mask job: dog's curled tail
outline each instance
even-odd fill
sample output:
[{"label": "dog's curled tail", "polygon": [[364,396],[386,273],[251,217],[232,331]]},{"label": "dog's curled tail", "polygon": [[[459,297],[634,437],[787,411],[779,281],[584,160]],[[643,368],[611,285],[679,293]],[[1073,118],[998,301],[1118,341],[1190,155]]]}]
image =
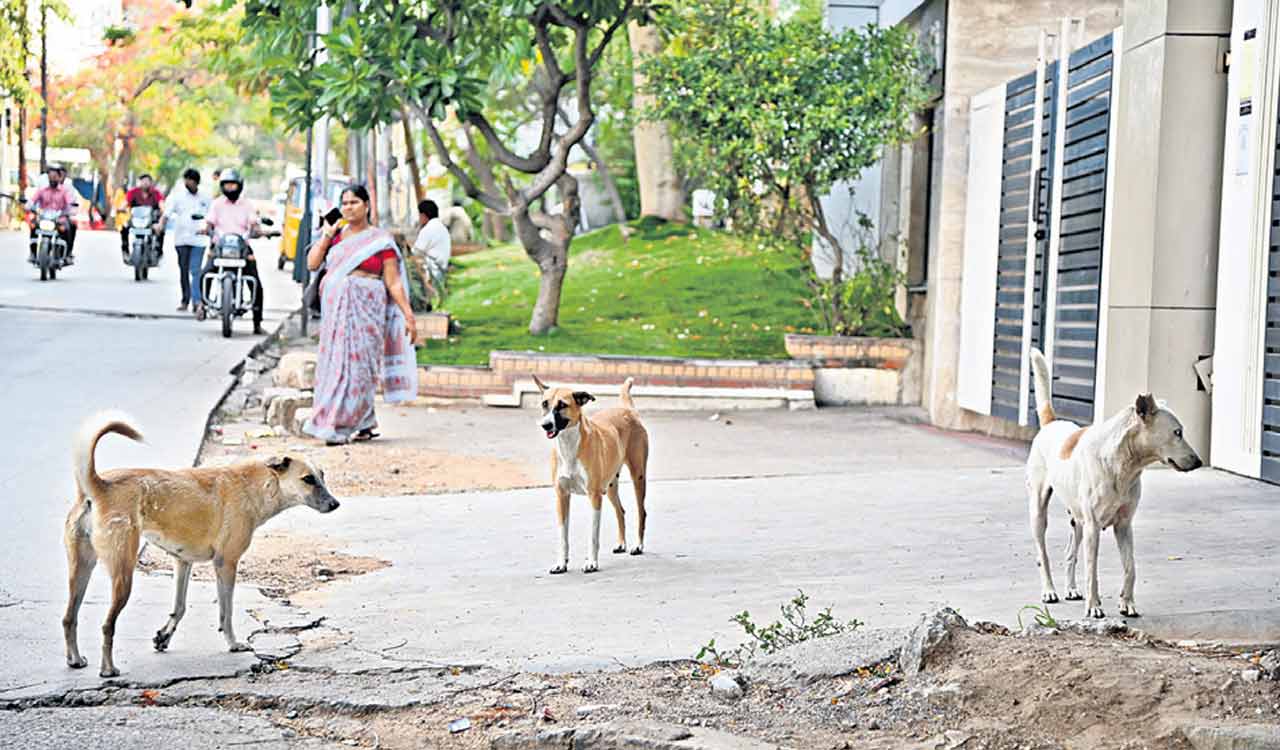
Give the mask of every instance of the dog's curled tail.
[{"label": "dog's curled tail", "polygon": [[632,409],[636,408],[631,396],[631,390],[634,380],[632,377],[627,377],[621,388],[620,393],[621,402],[625,408]]},{"label": "dog's curled tail", "polygon": [[1051,401],[1052,396],[1049,366],[1042,352],[1038,349],[1033,347],[1030,354],[1030,358],[1034,382],[1034,392],[1037,413],[1041,427],[1057,419],[1053,409]]},{"label": "dog's curled tail", "polygon": [[108,433],[117,433],[140,443],[143,439],[139,431],[131,425],[128,417],[121,412],[104,412],[89,418],[83,425],[75,443],[74,452],[74,463],[76,480],[81,493],[91,497],[98,493],[102,480],[96,471],[95,460],[96,446],[101,437]]}]

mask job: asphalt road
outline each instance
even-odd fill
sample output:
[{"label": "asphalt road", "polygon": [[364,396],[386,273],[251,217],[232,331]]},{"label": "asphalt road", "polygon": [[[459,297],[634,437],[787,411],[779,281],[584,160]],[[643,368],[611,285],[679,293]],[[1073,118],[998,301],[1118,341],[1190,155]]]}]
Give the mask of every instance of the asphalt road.
[{"label": "asphalt road", "polygon": [[[237,321],[232,339],[222,339],[216,320],[202,323],[174,310],[180,296],[177,266],[171,246],[147,282],[133,282],[132,269],[121,262],[116,233],[80,232],[76,265],[62,271],[55,282],[39,282],[37,270],[26,263],[25,236],[0,232],[0,411],[5,417],[0,446],[0,645],[9,654],[0,667],[0,698],[16,687],[66,679],[96,680],[96,668],[72,675],[61,663],[59,612],[66,602],[66,567],[60,531],[73,491],[71,441],[81,422],[104,409],[120,409],[131,415],[148,440],[144,446],[113,437],[103,441],[98,460],[102,466],[188,466],[196,455],[208,414],[230,382],[230,371],[258,342],[248,319]],[[117,658],[136,666],[140,645],[165,617],[171,596],[169,581],[140,575],[121,621],[124,643],[118,642]],[[225,654],[207,602],[213,599],[212,589],[192,591],[197,607],[189,655],[181,655],[167,667],[206,672],[242,666],[253,657]],[[275,270],[274,240],[260,240],[269,331],[284,318],[299,292],[287,273]],[[98,571],[82,615],[81,649],[96,656],[107,588],[105,576]]]}]

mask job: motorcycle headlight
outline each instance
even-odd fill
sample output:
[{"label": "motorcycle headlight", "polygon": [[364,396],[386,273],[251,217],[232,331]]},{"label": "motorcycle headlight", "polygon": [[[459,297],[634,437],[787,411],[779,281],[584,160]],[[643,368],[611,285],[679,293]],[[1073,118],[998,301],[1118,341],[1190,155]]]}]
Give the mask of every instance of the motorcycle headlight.
[{"label": "motorcycle headlight", "polygon": [[144,229],[148,228],[149,224],[148,220],[144,218],[138,218],[136,217],[131,220],[132,227],[139,229]]},{"label": "motorcycle headlight", "polygon": [[52,220],[46,219],[40,220],[38,225],[40,230],[47,231],[56,231],[56,222]]}]

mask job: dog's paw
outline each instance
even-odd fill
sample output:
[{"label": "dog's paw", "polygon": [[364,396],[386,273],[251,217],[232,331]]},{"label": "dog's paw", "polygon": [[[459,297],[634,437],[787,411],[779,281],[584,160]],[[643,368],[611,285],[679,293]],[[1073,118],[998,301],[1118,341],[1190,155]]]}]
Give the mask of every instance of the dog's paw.
[{"label": "dog's paw", "polygon": [[1042,593],[1041,599],[1043,603],[1050,604],[1059,602],[1059,598],[1055,591],[1048,591]]},{"label": "dog's paw", "polygon": [[599,571],[599,567],[598,563],[594,562],[589,562],[584,565],[583,569],[583,573],[587,574],[594,573]]},{"label": "dog's paw", "polygon": [[1101,619],[1105,618],[1105,614],[1101,606],[1093,606],[1087,608],[1087,616],[1096,619]]},{"label": "dog's paw", "polygon": [[1141,616],[1132,602],[1122,602],[1120,606],[1120,615],[1127,618],[1136,618]]},{"label": "dog's paw", "polygon": [[153,639],[153,643],[154,647],[157,652],[163,652],[167,650],[172,634],[166,634],[164,630],[158,631]]},{"label": "dog's paw", "polygon": [[627,552],[627,549],[625,545],[619,545],[612,550],[612,554],[623,554]]},{"label": "dog's paw", "polygon": [[232,653],[252,651],[251,647],[246,643],[237,641],[229,645],[229,651]]},{"label": "dog's paw", "polygon": [[68,658],[67,663],[68,667],[72,669],[81,669],[86,667],[88,663],[87,659],[82,656],[78,656],[73,658]]},{"label": "dog's paw", "polygon": [[114,667],[101,667],[99,674],[101,678],[112,678],[120,675],[120,670]]},{"label": "dog's paw", "polygon": [[552,575],[558,575],[563,574],[567,572],[567,565],[561,564],[550,569],[549,573]]},{"label": "dog's paw", "polygon": [[638,546],[630,550],[630,555],[634,556],[638,556],[643,555],[643,548]]},{"label": "dog's paw", "polygon": [[1064,598],[1068,601],[1083,601],[1083,596],[1076,588],[1071,588],[1067,590]]}]

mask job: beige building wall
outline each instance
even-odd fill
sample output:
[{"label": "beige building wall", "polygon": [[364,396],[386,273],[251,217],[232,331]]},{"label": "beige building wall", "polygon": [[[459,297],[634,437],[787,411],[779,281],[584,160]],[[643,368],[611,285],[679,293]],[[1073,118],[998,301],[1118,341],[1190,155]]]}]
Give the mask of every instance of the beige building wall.
[{"label": "beige building wall", "polygon": [[1211,394],[1198,388],[1195,361],[1213,353],[1227,78],[1222,62],[1231,30],[1232,0],[1128,0],[1125,9],[1124,57],[1120,75],[1117,127],[1112,146],[1116,151],[1109,286],[1107,291],[1109,323],[1105,342],[1107,367],[1102,406],[1108,416],[1132,402],[1138,393],[1151,392],[1170,403],[1182,419],[1187,438],[1202,456],[1209,456]]},{"label": "beige building wall", "polygon": [[950,2],[947,16],[944,94],[936,118],[935,149],[939,158],[934,179],[936,194],[929,251],[924,403],[934,423],[944,427],[1023,437],[1030,433],[1012,423],[962,410],[956,403],[957,371],[959,360],[961,281],[963,263],[969,151],[968,121],[971,96],[1034,69],[1042,30],[1057,35],[1063,16],[1084,19],[1082,41],[1090,41],[1121,26],[1123,0],[988,0],[984,2]]}]

